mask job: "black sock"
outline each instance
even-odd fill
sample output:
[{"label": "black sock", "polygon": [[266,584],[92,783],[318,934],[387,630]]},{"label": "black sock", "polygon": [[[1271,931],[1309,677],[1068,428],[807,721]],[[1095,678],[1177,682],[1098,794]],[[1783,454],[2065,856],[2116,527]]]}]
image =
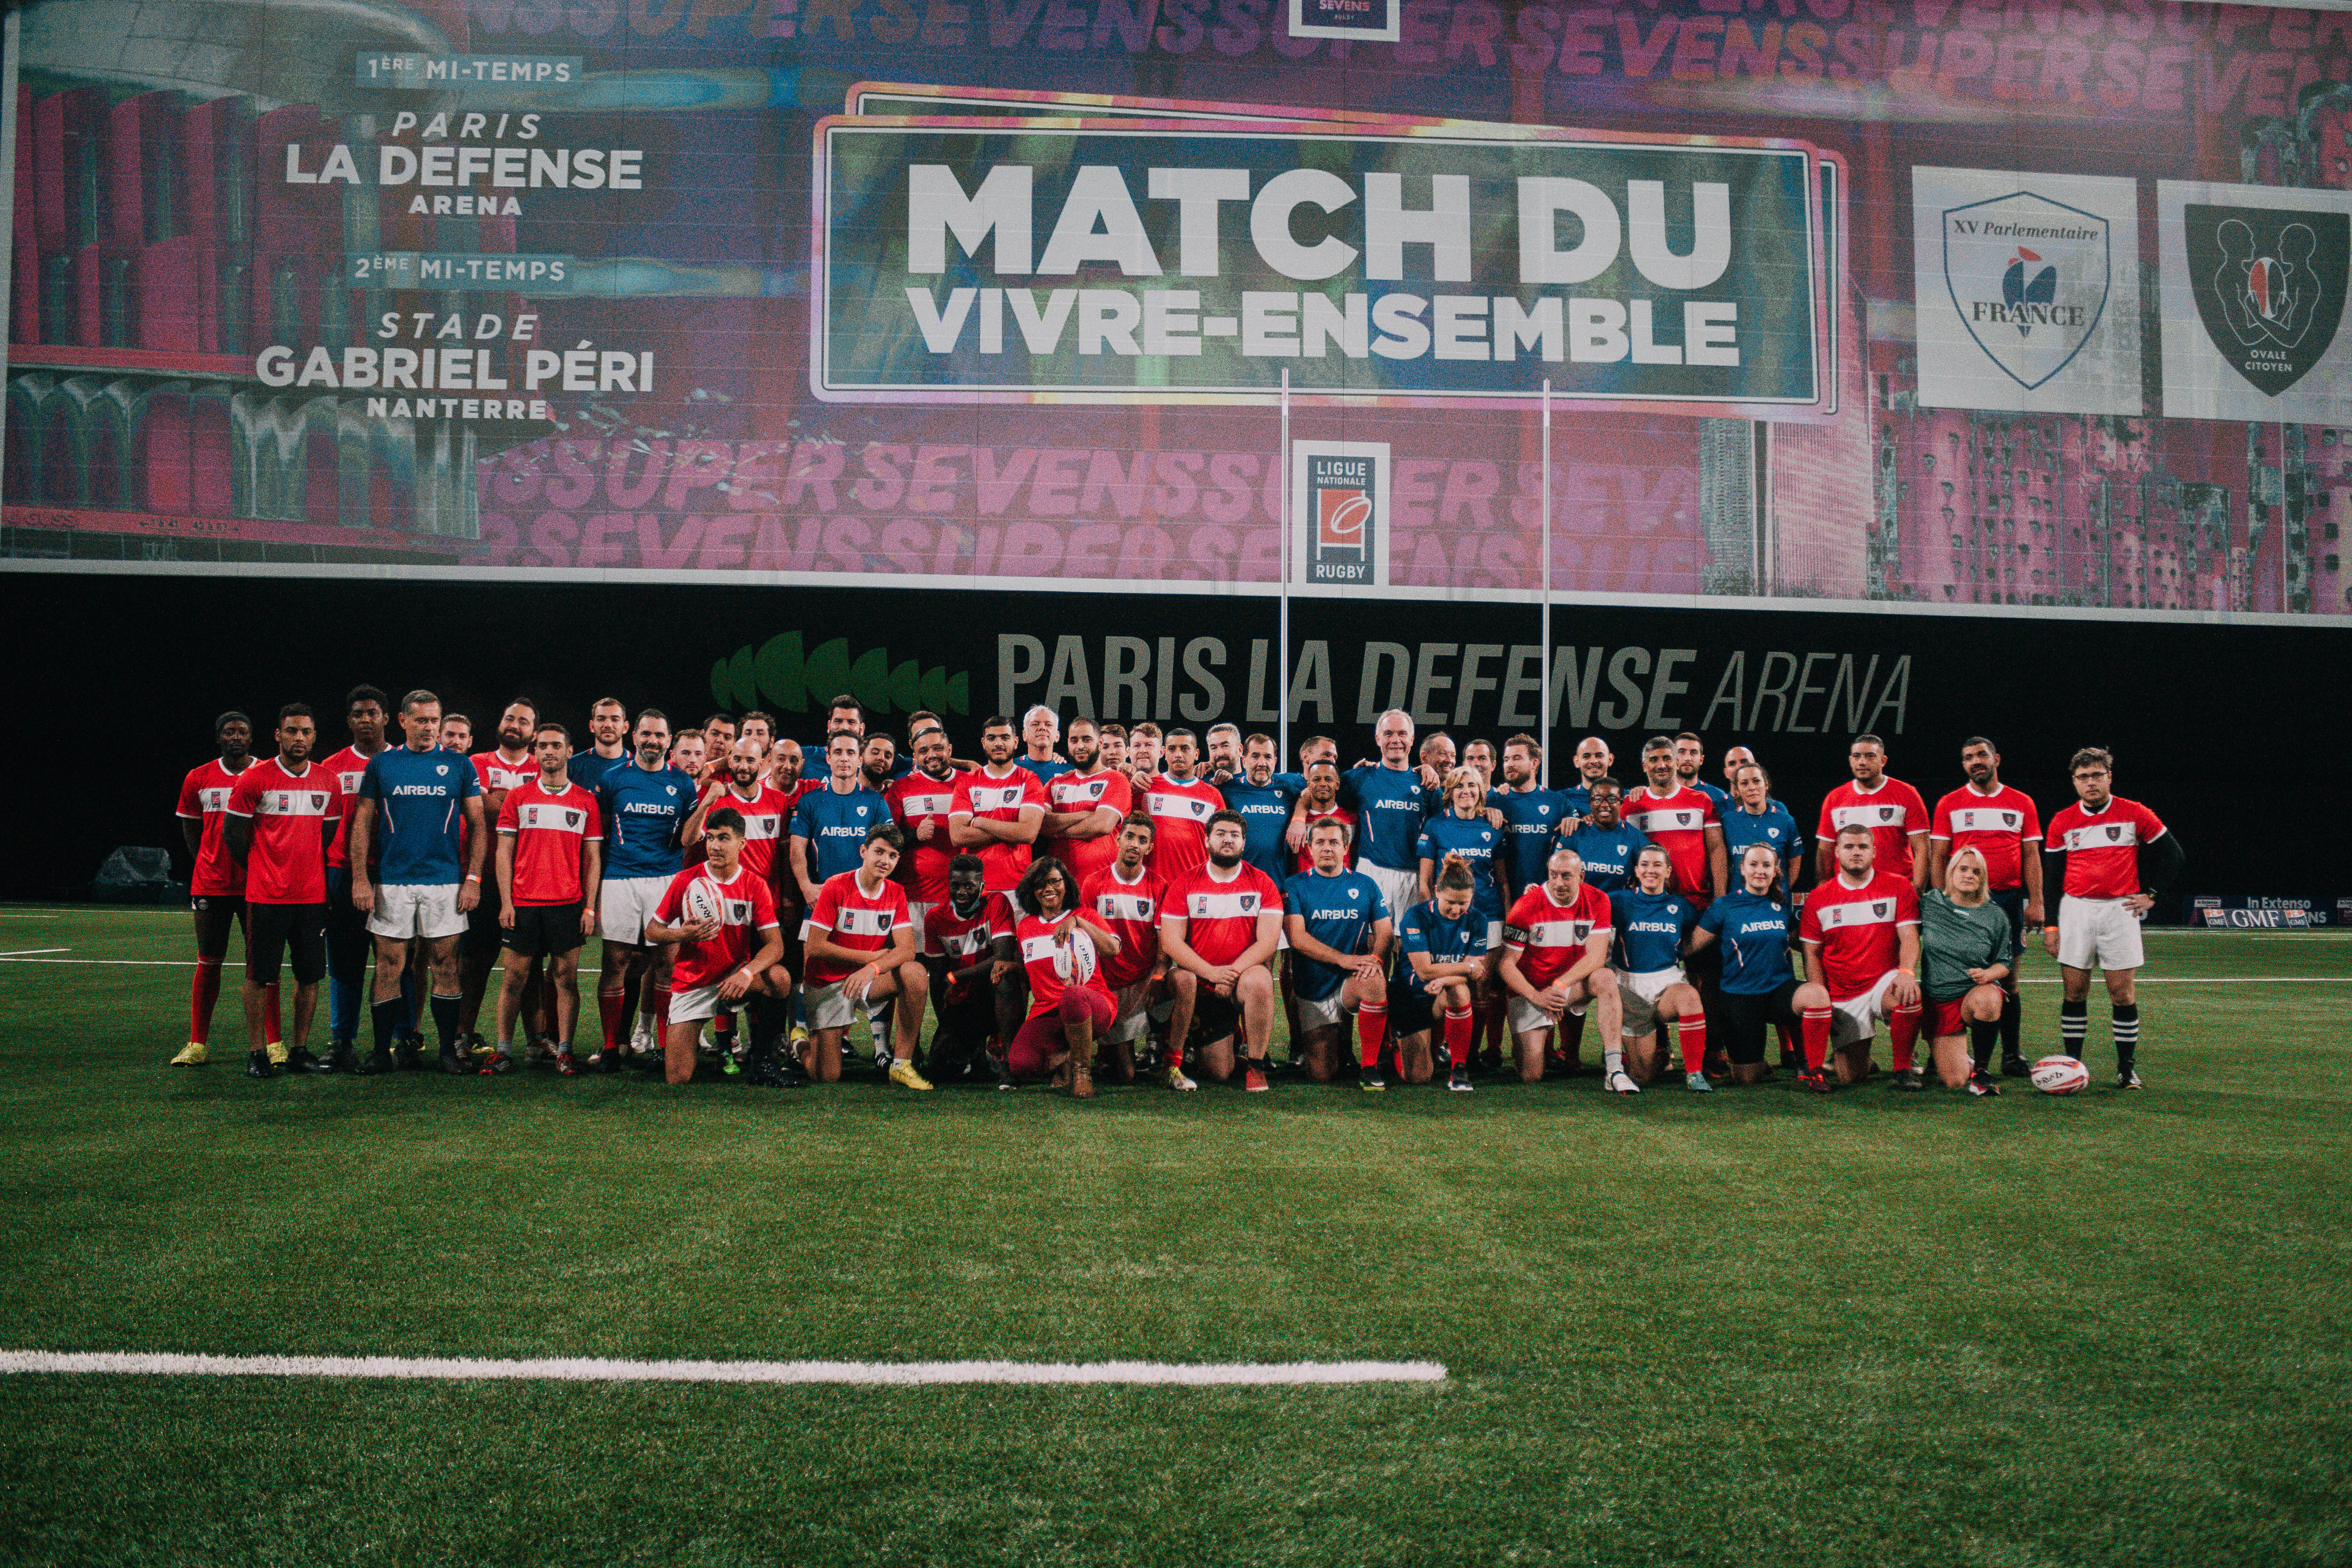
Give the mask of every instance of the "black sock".
[{"label": "black sock", "polygon": [[2087,1000],[2069,1001],[2062,999],[2060,1016],[2062,1043],[2064,1054],[2080,1060],[2084,1047],[2087,1031]]},{"label": "black sock", "polygon": [[2137,1003],[2113,1005],[2112,1009],[2112,1032],[2117,1058],[2117,1069],[2119,1074],[2133,1072],[2139,1037],[2139,1016]]},{"label": "black sock", "polygon": [[1563,1014],[1559,1026],[1560,1048],[1563,1055],[1572,1059],[1580,1054],[1587,1020],[1586,1014],[1570,1012]]},{"label": "black sock", "polygon": [[458,1017],[461,998],[433,994],[429,1000],[430,1014],[436,1032],[444,1049],[455,1049],[461,1037]]},{"label": "black sock", "polygon": [[373,1003],[371,1010],[375,1047],[378,1052],[390,1053],[394,1039],[402,1031],[408,1016],[408,1005],[404,996],[395,994],[393,997]]},{"label": "black sock", "polygon": [[2021,998],[2013,977],[2003,988],[2003,1004],[1999,1025],[1999,1032],[2004,1060],[2021,1055]]},{"label": "black sock", "polygon": [[774,1042],[782,1031],[784,1008],[776,999],[756,995],[747,1003],[746,1011],[749,1018],[751,1045],[755,1053],[764,1053]]},{"label": "black sock", "polygon": [[2000,1021],[1970,1022],[1969,1026],[1974,1069],[1980,1074],[1989,1072],[1993,1050],[2000,1033]]}]

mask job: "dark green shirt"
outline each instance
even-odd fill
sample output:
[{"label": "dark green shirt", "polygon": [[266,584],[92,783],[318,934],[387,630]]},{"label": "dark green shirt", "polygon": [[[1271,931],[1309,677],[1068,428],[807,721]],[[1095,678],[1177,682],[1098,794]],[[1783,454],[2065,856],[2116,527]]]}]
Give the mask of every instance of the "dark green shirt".
[{"label": "dark green shirt", "polygon": [[1958,905],[1942,890],[1929,890],[1921,898],[1921,952],[1919,978],[1924,996],[1932,1001],[1948,1001],[1965,995],[1974,984],[1967,971],[2009,962],[2011,934],[2007,916],[2000,907],[1989,900],[1974,906]]}]

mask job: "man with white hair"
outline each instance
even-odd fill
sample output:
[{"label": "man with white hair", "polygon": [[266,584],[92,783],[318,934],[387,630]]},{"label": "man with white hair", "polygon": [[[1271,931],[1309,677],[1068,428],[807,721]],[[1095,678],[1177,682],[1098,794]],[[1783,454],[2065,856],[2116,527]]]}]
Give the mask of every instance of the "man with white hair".
[{"label": "man with white hair", "polygon": [[1024,714],[1022,732],[1024,751],[1013,761],[1037,777],[1040,783],[1049,784],[1056,778],[1071,771],[1071,764],[1057,754],[1055,749],[1060,738],[1060,721],[1055,710],[1041,704],[1033,706]]},{"label": "man with white hair", "polygon": [[1418,903],[1418,845],[1427,808],[1420,773],[1413,764],[1414,726],[1409,713],[1394,709],[1381,715],[1374,731],[1381,760],[1351,768],[1341,775],[1339,804],[1358,816],[1356,868],[1380,886],[1391,922],[1401,922],[1405,912]]}]

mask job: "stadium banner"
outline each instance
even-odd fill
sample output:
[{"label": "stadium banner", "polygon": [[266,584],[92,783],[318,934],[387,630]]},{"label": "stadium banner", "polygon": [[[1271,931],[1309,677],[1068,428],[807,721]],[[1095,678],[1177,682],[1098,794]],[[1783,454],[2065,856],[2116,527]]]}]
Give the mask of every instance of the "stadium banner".
[{"label": "stadium banner", "polygon": [[1290,448],[1290,512],[1292,539],[1288,582],[1294,592],[1341,592],[1364,586],[1389,586],[1387,541],[1390,524],[1390,448],[1385,442],[1294,442]]},{"label": "stadium banner", "polygon": [[[1539,384],[1554,383],[1552,583],[1570,599],[2066,616],[2344,618],[2346,343],[2352,16],[2125,0],[2006,8],[1942,0],[401,0],[322,11],[240,0],[30,1],[19,23],[0,563],[40,572],[236,564],[640,582],[707,574],[803,589],[886,578],[912,587],[1274,593],[1282,574],[1279,376],[1291,372],[1297,438],[1390,446],[1384,593],[1509,603],[1541,582]],[[1008,247],[1025,170],[1026,260]]]},{"label": "stadium banner", "polygon": [[2220,930],[2305,930],[2352,923],[2352,898],[2324,899],[2246,895],[2226,896],[2200,893],[2185,900],[2184,921],[2193,927]]}]

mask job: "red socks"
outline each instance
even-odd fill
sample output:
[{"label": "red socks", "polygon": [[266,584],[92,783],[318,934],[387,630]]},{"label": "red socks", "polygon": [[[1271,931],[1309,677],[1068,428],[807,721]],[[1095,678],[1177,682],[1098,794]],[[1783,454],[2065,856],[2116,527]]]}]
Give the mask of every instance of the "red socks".
[{"label": "red socks", "polygon": [[1501,1051],[1506,1043],[1507,1018],[1506,1004],[1498,997],[1487,1003],[1480,1011],[1480,1032],[1483,1047]]},{"label": "red socks", "polygon": [[1806,1009],[1802,1015],[1802,1046],[1806,1072],[1819,1075],[1823,1069],[1828,1055],[1833,1010],[1826,1007]]},{"label": "red socks", "polygon": [[650,988],[653,1003],[653,1024],[656,1040],[660,1047],[667,1048],[668,1019],[671,990],[668,986],[656,985]]},{"label": "red socks", "polygon": [[1444,1039],[1453,1068],[1455,1072],[1465,1072],[1468,1068],[1470,1053],[1475,1035],[1473,1012],[1468,1009],[1456,1010],[1448,1008],[1444,1015]]},{"label": "red socks", "polygon": [[221,980],[221,960],[199,957],[192,981],[190,1003],[191,1010],[189,1041],[198,1045],[208,1045],[209,1026],[216,1004]]},{"label": "red socks", "polygon": [[1364,1004],[1358,1009],[1356,1024],[1360,1046],[1360,1064],[1363,1069],[1377,1070],[1386,1031],[1386,1010],[1384,1002]]},{"label": "red socks", "polygon": [[1785,1056],[1794,1056],[1799,1054],[1801,1047],[1797,1034],[1788,1024],[1776,1025],[1776,1030],[1781,1050]]},{"label": "red socks", "polygon": [[597,994],[598,1006],[603,1027],[603,1037],[607,1047],[616,1051],[625,1048],[627,1043],[625,1033],[624,1010],[626,998],[625,992],[618,990],[606,991],[600,989]]},{"label": "red socks", "polygon": [[281,1044],[283,1039],[280,1015],[280,984],[274,981],[265,987],[264,1012],[265,1041],[270,1045]]},{"label": "red socks", "polygon": [[1895,1006],[1889,1015],[1890,1043],[1895,1069],[1900,1071],[1911,1069],[1914,1064],[1914,1047],[1923,1015],[1923,1008],[1916,1004],[1907,1007]]},{"label": "red socks", "polygon": [[1706,1021],[1703,1014],[1687,1016],[1679,1020],[1677,1026],[1677,1037],[1686,1075],[1702,1072],[1706,1053]]}]

